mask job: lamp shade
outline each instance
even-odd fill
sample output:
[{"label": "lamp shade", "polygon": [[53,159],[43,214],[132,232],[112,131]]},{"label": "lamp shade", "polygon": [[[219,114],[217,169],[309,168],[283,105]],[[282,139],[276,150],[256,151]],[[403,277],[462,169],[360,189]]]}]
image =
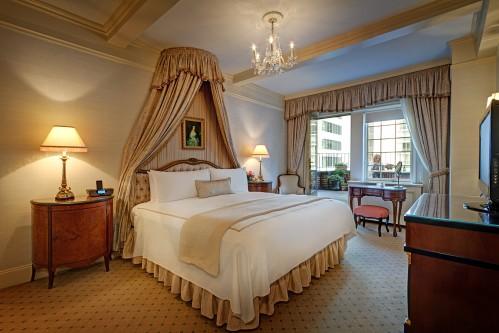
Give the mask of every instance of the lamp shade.
[{"label": "lamp shade", "polygon": [[87,152],[88,148],[83,141],[74,127],[64,126],[54,126],[49,133],[40,147],[40,151],[61,152]]},{"label": "lamp shade", "polygon": [[270,157],[269,153],[265,145],[256,145],[253,151],[252,156],[257,157],[263,158],[267,158]]}]

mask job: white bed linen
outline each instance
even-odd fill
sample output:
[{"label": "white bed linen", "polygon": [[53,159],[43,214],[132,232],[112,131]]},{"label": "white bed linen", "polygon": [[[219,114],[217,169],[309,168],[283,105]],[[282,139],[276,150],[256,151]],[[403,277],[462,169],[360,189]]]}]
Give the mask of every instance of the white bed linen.
[{"label": "white bed linen", "polygon": [[178,249],[181,228],[186,219],[196,214],[240,202],[273,196],[277,194],[254,192],[224,195],[206,198],[192,198],[165,203],[149,202],[140,204],[133,208],[136,237],[133,257],[141,256],[161,266],[175,274],[209,291],[219,298],[230,300],[232,311],[240,316],[243,321],[248,322],[255,317],[253,299],[258,296],[266,296],[270,291],[270,285],[299,264],[305,261],[332,242],[344,236],[350,237],[355,231],[352,213],[346,204],[332,199],[318,201],[307,205],[269,214],[264,218],[258,217],[259,222],[245,228],[246,220],[233,226],[225,235],[222,242],[219,275],[214,277],[193,265],[187,264],[179,260]]}]

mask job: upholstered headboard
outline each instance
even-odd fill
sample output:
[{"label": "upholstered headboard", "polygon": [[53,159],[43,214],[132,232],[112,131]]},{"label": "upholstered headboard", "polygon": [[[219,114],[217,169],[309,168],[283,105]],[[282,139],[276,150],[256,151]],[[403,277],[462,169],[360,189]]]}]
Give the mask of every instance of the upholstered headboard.
[{"label": "upholstered headboard", "polygon": [[[213,163],[209,161],[190,158],[191,159],[173,161],[159,168],[153,170],[162,171],[176,172],[183,171],[192,171],[209,168],[221,168]],[[149,177],[146,170],[141,169],[137,171],[136,175],[135,192],[134,199],[135,197],[135,204],[143,203],[150,200],[150,194]]]}]

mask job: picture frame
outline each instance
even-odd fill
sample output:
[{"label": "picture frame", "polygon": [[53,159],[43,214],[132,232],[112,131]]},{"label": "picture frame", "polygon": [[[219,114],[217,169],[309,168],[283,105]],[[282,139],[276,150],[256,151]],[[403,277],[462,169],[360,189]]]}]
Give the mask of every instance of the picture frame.
[{"label": "picture frame", "polygon": [[206,137],[205,136],[205,124],[204,119],[198,118],[189,117],[185,117],[182,122],[182,133],[181,137],[182,143],[182,149],[204,149]]}]

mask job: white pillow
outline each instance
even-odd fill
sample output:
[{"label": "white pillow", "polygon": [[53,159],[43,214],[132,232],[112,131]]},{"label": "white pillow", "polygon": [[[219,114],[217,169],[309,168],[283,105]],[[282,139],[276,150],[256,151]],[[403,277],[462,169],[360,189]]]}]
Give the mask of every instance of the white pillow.
[{"label": "white pillow", "polygon": [[208,169],[201,169],[203,170],[179,172],[170,172],[154,171],[152,170],[148,172],[150,181],[151,201],[160,202],[166,202],[196,197],[197,193],[195,185],[195,180],[199,180],[210,181],[210,173]]},{"label": "white pillow", "polygon": [[231,188],[232,192],[237,193],[244,192],[248,192],[248,184],[246,172],[243,168],[233,169],[219,169],[211,168],[210,170],[211,176],[211,180],[217,180],[227,178],[231,178]]}]

